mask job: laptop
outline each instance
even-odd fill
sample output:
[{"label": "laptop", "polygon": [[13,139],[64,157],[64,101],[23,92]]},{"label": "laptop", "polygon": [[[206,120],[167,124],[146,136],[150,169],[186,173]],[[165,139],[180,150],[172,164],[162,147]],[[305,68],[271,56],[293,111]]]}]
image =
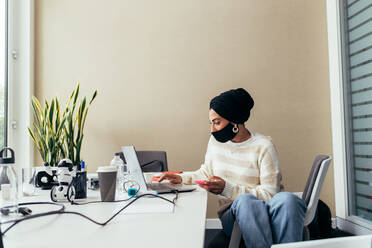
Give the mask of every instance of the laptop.
[{"label": "laptop", "polygon": [[181,184],[161,183],[156,182],[154,183],[146,183],[141,167],[139,163],[137,155],[134,146],[123,146],[122,149],[127,165],[131,175],[132,179],[138,183],[140,188],[139,192],[145,193],[151,191],[155,191],[159,194],[169,193],[182,192],[191,192],[197,188],[194,186],[190,186]]}]

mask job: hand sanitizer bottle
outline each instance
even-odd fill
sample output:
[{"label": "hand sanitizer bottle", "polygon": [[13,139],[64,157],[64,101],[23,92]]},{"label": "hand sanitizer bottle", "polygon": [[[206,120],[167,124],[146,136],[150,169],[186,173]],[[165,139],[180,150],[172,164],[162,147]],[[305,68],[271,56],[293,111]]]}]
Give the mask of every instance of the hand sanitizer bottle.
[{"label": "hand sanitizer bottle", "polygon": [[120,153],[115,153],[113,158],[110,163],[111,166],[116,166],[118,170],[117,169],[117,174],[116,189],[118,192],[123,193],[124,191],[124,183],[128,174],[127,169],[127,167],[123,160],[120,157]]}]

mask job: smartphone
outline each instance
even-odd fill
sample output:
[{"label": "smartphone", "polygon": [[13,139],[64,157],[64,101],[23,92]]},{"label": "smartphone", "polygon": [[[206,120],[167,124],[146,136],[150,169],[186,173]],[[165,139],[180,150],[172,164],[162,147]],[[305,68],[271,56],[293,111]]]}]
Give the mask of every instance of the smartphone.
[{"label": "smartphone", "polygon": [[152,176],[152,181],[157,182],[159,181],[160,177],[161,176],[154,176],[153,178]]},{"label": "smartphone", "polygon": [[209,181],[203,180],[195,180],[194,182],[198,184],[199,184],[203,185],[207,183]]}]

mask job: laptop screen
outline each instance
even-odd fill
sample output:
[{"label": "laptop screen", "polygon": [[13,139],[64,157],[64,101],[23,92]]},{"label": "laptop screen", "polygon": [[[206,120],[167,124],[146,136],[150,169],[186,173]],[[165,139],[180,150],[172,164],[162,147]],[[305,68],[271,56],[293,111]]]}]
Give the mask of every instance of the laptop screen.
[{"label": "laptop screen", "polygon": [[131,179],[135,181],[139,184],[140,188],[139,192],[144,192],[148,191],[148,190],[144,176],[140,165],[138,159],[134,146],[123,146],[122,149],[125,159],[127,163],[127,166],[129,170]]}]

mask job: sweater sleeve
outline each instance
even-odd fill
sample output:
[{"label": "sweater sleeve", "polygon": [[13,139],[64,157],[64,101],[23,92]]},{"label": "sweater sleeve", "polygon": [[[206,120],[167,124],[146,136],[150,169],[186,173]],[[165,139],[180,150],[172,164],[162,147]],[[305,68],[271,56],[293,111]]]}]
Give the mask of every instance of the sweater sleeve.
[{"label": "sweater sleeve", "polygon": [[263,148],[259,155],[258,160],[258,164],[260,169],[259,173],[260,183],[259,185],[254,187],[248,186],[244,186],[234,183],[230,181],[226,181],[225,187],[221,195],[234,200],[241,194],[246,193],[252,194],[258,198],[267,202],[270,201],[273,196],[280,191],[281,183],[282,178],[280,169],[279,164],[277,152],[274,145],[270,142],[267,146]]},{"label": "sweater sleeve", "polygon": [[209,140],[209,141],[206,154],[204,163],[201,165],[200,169],[197,170],[193,172],[183,175],[181,174],[182,179],[182,183],[187,184],[194,184],[192,183],[196,180],[209,180],[207,179],[213,176],[212,162],[210,158],[210,146],[211,140]]}]

